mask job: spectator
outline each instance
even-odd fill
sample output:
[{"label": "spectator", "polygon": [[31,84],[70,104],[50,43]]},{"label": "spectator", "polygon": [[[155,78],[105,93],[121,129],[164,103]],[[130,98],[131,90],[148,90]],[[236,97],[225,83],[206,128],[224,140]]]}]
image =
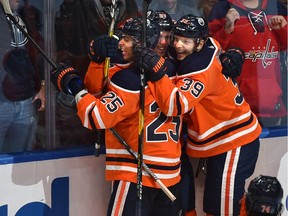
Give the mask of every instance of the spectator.
[{"label": "spectator", "polygon": [[[288,60],[287,53],[287,49],[285,50],[281,50],[280,54],[281,70],[281,87],[283,94],[282,96],[283,102],[286,106],[286,110],[288,105],[287,100],[288,95],[287,92],[287,79],[288,81],[287,74],[287,70]],[[284,17],[287,17],[287,0],[277,0],[285,7],[278,7],[279,11],[279,14],[283,14]],[[288,120],[287,116],[284,116],[281,120],[281,125],[287,125],[287,120]]]},{"label": "spectator", "polygon": [[[51,78],[57,89],[77,96],[75,98],[77,104],[78,114],[84,126],[90,128],[106,129],[113,127],[126,142],[130,145],[133,150],[137,152],[138,147],[139,113],[139,104],[141,84],[140,79],[140,71],[135,61],[137,57],[133,52],[141,43],[141,35],[143,22],[141,17],[127,20],[122,30],[123,33],[119,45],[123,59],[128,62],[125,64],[115,64],[110,68],[109,73],[110,81],[107,87],[108,91],[105,95],[98,99],[84,89],[83,85],[79,76],[73,68],[53,70]],[[179,184],[180,178],[180,161],[181,147],[179,141],[179,133],[181,125],[181,118],[178,117],[168,118],[162,115],[149,91],[145,91],[145,106],[143,156],[144,162],[150,165],[151,169],[170,190],[177,198],[173,203],[167,197],[158,187],[156,183],[147,174],[143,173],[143,187],[142,210],[141,215],[145,216],[156,215],[181,215],[181,200]],[[105,135],[106,141],[106,179],[113,182],[113,188],[108,209],[108,215],[114,214],[117,209],[117,215],[129,215],[134,216],[136,211],[136,202],[137,162],[108,130],[107,129]],[[93,60],[90,64],[88,70],[93,70],[95,74],[99,76],[97,80],[102,87],[104,58],[108,56],[112,59],[115,55],[118,47],[118,42],[106,35],[97,37],[91,45],[91,50],[90,55]],[[159,32],[157,25],[151,22],[147,23],[147,46],[152,47],[158,42]],[[92,84],[97,86],[95,80]],[[97,89],[100,93],[101,88]],[[125,193],[119,193],[120,190]]]},{"label": "spectator", "polygon": [[205,18],[206,19],[207,19],[211,11],[214,6],[218,1],[219,0],[199,0],[198,3],[198,8],[201,12],[201,16]]},{"label": "spectator", "polygon": [[182,16],[191,13],[189,14],[199,15],[200,13],[196,6],[190,7],[187,5],[182,4],[179,0],[159,0],[155,1],[152,1],[150,8],[152,10],[163,10],[167,12],[175,22],[176,21]]},{"label": "spectator", "polygon": [[[22,152],[31,149],[33,140],[35,140],[37,124],[36,115],[36,110],[44,110],[45,104],[45,84],[43,70],[39,65],[36,60],[38,58],[34,47],[29,40],[12,21],[12,17],[6,19],[3,8],[1,3],[0,16],[1,16],[0,23],[1,33],[0,40],[1,44],[0,53],[1,62],[0,69],[0,111],[1,115],[0,120],[0,153],[15,152]],[[26,20],[18,15],[17,11],[19,7],[19,1],[15,0],[9,0],[13,15],[21,26],[32,35],[37,42],[42,39],[37,28],[33,32],[31,22],[24,22]]]},{"label": "spectator", "polygon": [[224,50],[234,47],[240,47],[245,53],[245,60],[241,74],[237,79],[241,91],[247,101],[250,105],[252,110],[257,116],[262,126],[267,127],[277,126],[281,124],[281,117],[287,117],[287,112],[285,106],[282,100],[280,61],[280,52],[287,50],[287,14],[285,17],[280,12],[287,11],[283,9],[284,5],[277,1],[269,2],[266,0],[243,0],[237,1],[231,0],[229,1],[219,1],[212,11],[209,17],[209,27],[211,36],[218,40]]},{"label": "spectator", "polygon": [[[209,215],[240,215],[240,206],[239,202],[244,193],[245,180],[252,175],[257,161],[259,148],[259,136],[261,132],[261,128],[254,113],[252,113],[248,104],[240,93],[236,82],[223,74],[219,58],[229,54],[221,54],[221,48],[218,42],[208,36],[208,23],[202,18],[187,14],[177,21],[172,31],[173,39],[172,43],[176,51],[177,57],[177,74],[175,86],[162,70],[153,71],[155,59],[162,59],[150,50],[143,51],[142,58],[143,64],[151,81],[148,85],[150,90],[162,112],[169,116],[177,116],[185,113],[184,119],[187,119],[188,134],[186,152],[190,157],[203,158],[207,159],[207,167],[204,194],[204,211]],[[244,57],[242,53],[240,56],[243,64]],[[241,63],[236,68],[241,68]]]}]

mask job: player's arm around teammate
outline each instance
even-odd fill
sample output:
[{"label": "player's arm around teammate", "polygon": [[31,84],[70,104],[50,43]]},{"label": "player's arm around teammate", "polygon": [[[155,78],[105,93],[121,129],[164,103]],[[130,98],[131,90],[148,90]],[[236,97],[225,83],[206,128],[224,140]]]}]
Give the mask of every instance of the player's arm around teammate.
[{"label": "player's arm around teammate", "polygon": [[[123,59],[127,61],[126,67],[119,68],[111,77],[107,88],[108,92],[99,98],[96,98],[85,89],[83,84],[77,73],[73,68],[63,66],[52,72],[51,77],[52,81],[58,90],[75,95],[75,99],[77,103],[78,115],[82,122],[83,126],[91,129],[107,129],[113,127],[118,133],[130,146],[133,151],[137,152],[138,144],[140,92],[141,87],[139,66],[135,62],[137,56],[135,56],[135,48],[141,44],[141,29],[143,24],[141,16],[127,20],[122,31],[122,35],[119,45]],[[181,118],[177,117],[167,117],[161,112],[149,90],[145,90],[145,95],[143,160],[176,197],[174,204],[159,187],[157,183],[145,172],[142,173],[143,196],[142,201],[142,216],[159,215],[181,215],[181,199],[179,186],[180,176],[180,162],[181,146],[179,142],[179,133],[181,129]],[[106,180],[113,181],[113,190],[110,199],[107,215],[121,215],[134,216],[136,207],[137,195],[137,162],[110,131],[106,130]],[[151,22],[147,29],[148,46],[153,46],[158,40],[159,33],[156,25]]]},{"label": "player's arm around teammate", "polygon": [[257,160],[259,148],[259,137],[261,129],[256,117],[251,111],[249,106],[241,94],[235,81],[222,73],[222,66],[219,59],[221,52],[221,47],[217,41],[208,37],[208,26],[204,18],[187,15],[178,20],[172,31],[173,39],[172,43],[175,49],[178,62],[176,84],[174,85],[164,73],[165,69],[161,70],[150,63],[158,59],[159,65],[163,64],[159,57],[146,50],[143,54],[143,64],[151,81],[148,85],[160,108],[168,117],[184,113],[188,119],[187,154],[192,157],[208,158],[208,163],[204,197],[204,211],[210,215],[238,215],[240,210],[240,200],[244,193],[245,180],[253,173]]}]

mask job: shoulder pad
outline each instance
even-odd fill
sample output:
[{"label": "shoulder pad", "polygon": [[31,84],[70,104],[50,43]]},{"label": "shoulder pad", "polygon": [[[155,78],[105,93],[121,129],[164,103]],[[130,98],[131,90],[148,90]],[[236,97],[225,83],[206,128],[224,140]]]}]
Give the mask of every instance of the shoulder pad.
[{"label": "shoulder pad", "polygon": [[141,89],[140,74],[140,72],[138,68],[134,67],[129,67],[131,68],[126,68],[115,73],[111,79],[112,82],[120,87],[128,90],[137,91]]}]

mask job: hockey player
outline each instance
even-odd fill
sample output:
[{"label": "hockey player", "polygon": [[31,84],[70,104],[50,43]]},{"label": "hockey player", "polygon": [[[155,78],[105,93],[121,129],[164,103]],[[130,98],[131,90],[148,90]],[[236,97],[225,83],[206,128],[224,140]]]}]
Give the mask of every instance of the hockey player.
[{"label": "hockey player", "polygon": [[[147,18],[155,22],[157,22],[160,28],[160,37],[158,42],[154,50],[159,56],[161,56],[170,61],[174,64],[175,60],[173,56],[174,56],[173,48],[170,46],[170,34],[174,24],[172,19],[168,13],[162,10],[149,10],[147,13]],[[181,154],[181,185],[183,213],[186,216],[194,216],[196,212],[195,209],[195,200],[194,193],[190,193],[194,190],[194,184],[193,169],[189,161],[189,158],[185,152],[186,151],[182,151]],[[181,133],[181,137],[180,141],[183,149],[185,145],[185,140],[182,138],[184,137],[183,133],[186,134],[186,129]],[[176,70],[174,70],[172,74],[169,78],[174,82],[176,77]],[[186,128],[185,126],[182,128]],[[193,189],[190,188],[193,187]]]},{"label": "hockey player", "polygon": [[[109,49],[109,47],[113,47],[115,43],[115,39],[111,39],[106,35],[101,35],[90,42],[90,49],[88,55],[92,61],[90,65],[90,69],[86,72],[84,80],[85,87],[88,89],[89,93],[93,93],[96,96],[100,95],[103,83],[99,82],[99,74],[95,74],[93,67],[94,63],[93,62],[101,62],[105,59],[96,59],[94,53],[102,52],[102,50]],[[153,23],[157,23],[159,28],[160,33],[158,41],[154,47],[155,52],[159,55],[165,57],[169,57],[169,60],[174,61],[170,57],[167,50],[170,43],[170,33],[173,26],[173,22],[169,14],[162,10],[156,11],[149,10],[147,13],[147,19],[152,21]],[[113,64],[117,63],[120,64],[126,64],[127,62],[122,58],[122,54],[118,52],[117,55],[112,57],[110,61]],[[171,74],[168,75],[171,79],[175,78],[175,71],[171,68]],[[135,55],[139,55],[138,50],[134,48]],[[133,26],[133,28],[131,26],[131,32],[134,27],[135,28],[139,27],[137,26]],[[110,72],[109,75],[111,77],[113,73]],[[104,69],[104,64],[102,68]],[[104,72],[101,74],[104,75]],[[136,31],[140,31],[139,29]],[[115,34],[113,37],[115,38]],[[155,40],[156,38],[152,39]]]},{"label": "hockey player", "polygon": [[[158,42],[154,50],[159,56],[161,56],[170,61],[174,64],[175,60],[174,51],[170,44],[170,34],[174,24],[172,19],[168,13],[162,10],[157,10],[155,11],[151,10],[147,12],[147,18],[153,21],[157,22],[160,27],[160,37]],[[185,216],[193,216],[196,214],[195,207],[195,200],[194,193],[190,193],[195,190],[194,188],[194,184],[193,169],[190,163],[189,158],[184,149],[181,153],[181,180],[182,194],[183,212]],[[182,127],[185,128],[181,133],[181,141],[182,149],[185,148],[185,142],[184,137],[187,132],[186,130],[186,124]],[[169,78],[174,82],[176,77],[176,70],[174,70],[172,74]]]},{"label": "hockey player", "polygon": [[[162,56],[166,55],[166,51],[169,44],[170,34],[172,27],[173,23],[171,17],[166,12],[162,11],[153,11],[149,10],[147,13],[147,19],[154,21],[152,22],[157,22],[160,32],[159,40],[154,49],[158,54]],[[88,70],[85,75],[84,82],[85,86],[89,92],[97,96],[104,91],[98,91],[106,84],[102,83],[97,84],[96,80],[99,80],[99,75],[94,72],[92,65],[91,64],[92,69]],[[91,60],[97,62],[98,60],[94,58],[94,52],[98,53],[100,48],[105,50],[105,46],[109,47],[114,45],[109,43],[110,40],[108,35],[101,35],[90,42],[90,46],[89,55]],[[117,57],[113,57],[110,61],[111,64],[118,63],[122,63],[126,61],[122,59],[122,55],[120,52]],[[119,32],[118,28],[115,32]],[[106,39],[107,43],[103,43]],[[113,74],[109,73],[110,77]],[[105,73],[103,69],[103,76]]]},{"label": "hockey player", "polygon": [[[122,38],[119,43],[123,59],[128,62],[125,64],[115,64],[110,68],[109,73],[110,81],[108,85],[107,93],[98,99],[84,89],[82,82],[74,69],[61,66],[51,74],[51,80],[58,90],[74,95],[77,104],[78,114],[84,126],[90,129],[99,129],[114,128],[118,133],[130,146],[133,150],[137,152],[140,94],[141,83],[140,82],[140,71],[138,66],[135,62],[136,57],[133,52],[136,47],[141,43],[142,21],[142,17],[132,18],[127,21],[122,30]],[[145,93],[145,106],[143,156],[144,161],[177,198],[173,203],[159,188],[152,178],[143,171],[143,181],[142,216],[159,215],[181,215],[181,200],[179,184],[180,178],[180,162],[181,146],[179,143],[179,132],[181,128],[181,118],[177,117],[167,117],[161,113],[155,101],[148,90]],[[109,130],[106,130],[106,179],[113,182],[113,188],[108,209],[107,215],[135,215],[136,202],[137,162],[118,141]],[[94,61],[90,65],[88,70],[94,70],[94,73],[99,75],[98,79],[101,87],[102,83],[104,62],[104,58],[108,56],[112,58],[116,54],[117,46],[113,46],[106,50],[94,49],[100,52],[93,52]],[[147,22],[147,45],[153,47],[158,40],[159,30],[156,25],[151,22]],[[110,45],[114,38],[107,38]],[[94,88],[95,92],[102,90]],[[167,66],[166,62],[162,67]]]},{"label": "hockey player", "polygon": [[[185,138],[187,133],[186,127],[187,129],[186,123],[184,123],[181,137],[182,149],[184,149],[181,154],[181,176],[182,192],[183,212],[185,216],[192,216],[196,215],[195,206],[194,181],[193,172],[193,168],[185,151],[186,142]],[[154,50],[158,55],[163,57],[173,63],[175,62],[175,50],[171,49],[170,42],[170,34],[174,24],[169,14],[162,10],[157,11],[149,10],[147,13],[147,18],[155,22],[157,22],[160,28],[160,37],[158,42]],[[238,76],[241,70],[241,66],[242,64],[241,60],[242,56],[237,53],[238,50],[233,50],[231,49],[221,56],[221,62],[224,68],[222,71],[226,75],[234,77]],[[176,71],[173,71],[172,76],[168,77],[175,82],[176,75]]]},{"label": "hockey player", "polygon": [[277,178],[270,176],[260,175],[252,180],[249,185],[248,190],[245,194],[242,201],[241,210],[240,216],[280,216],[283,210],[283,204],[281,203],[283,198],[283,190],[281,185]]},{"label": "hockey player", "polygon": [[187,154],[192,157],[207,158],[207,172],[204,195],[204,211],[209,215],[239,215],[240,209],[240,200],[244,193],[245,180],[253,173],[258,156],[259,146],[259,137],[261,129],[256,117],[241,94],[235,81],[222,74],[222,67],[219,60],[221,49],[218,42],[208,36],[208,24],[203,18],[187,15],[178,20],[172,31],[173,39],[172,43],[176,52],[178,62],[176,84],[172,83],[163,70],[155,70],[157,65],[163,61],[158,55],[147,49],[142,52],[142,65],[147,71],[149,89],[163,112],[168,116],[176,116],[184,112],[188,122]]},{"label": "hockey player", "polygon": [[170,43],[170,33],[172,29],[173,25],[173,23],[172,19],[168,13],[162,10],[158,10],[152,11],[154,10],[149,10],[147,13],[147,19],[151,20],[159,25],[160,31],[160,35],[159,40],[154,50],[156,51],[158,55],[165,57],[167,56],[167,49]]},{"label": "hockey player", "polygon": [[[85,76],[90,60],[87,54],[87,48],[91,40],[102,34],[108,34],[112,21],[112,14],[115,14],[116,21],[115,23],[115,27],[122,25],[126,19],[138,15],[138,9],[135,0],[116,0],[116,9],[112,4],[112,0],[63,0],[55,14],[55,38],[57,55],[56,58],[56,62],[61,62],[71,66],[77,70],[82,78]],[[57,92],[56,97],[56,129],[62,146],[71,145],[89,145],[97,140],[98,144],[102,144],[103,132],[99,130],[95,132],[83,127],[76,113],[76,105],[73,96]],[[115,8],[115,13],[112,13],[112,8]]]}]

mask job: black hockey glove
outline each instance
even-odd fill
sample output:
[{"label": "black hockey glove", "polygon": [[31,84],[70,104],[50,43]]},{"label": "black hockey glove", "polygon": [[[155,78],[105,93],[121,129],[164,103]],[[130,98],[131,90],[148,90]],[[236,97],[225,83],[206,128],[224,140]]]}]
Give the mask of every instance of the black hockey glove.
[{"label": "black hockey glove", "polygon": [[139,66],[145,70],[145,75],[146,73],[147,80],[154,82],[158,81],[159,80],[166,74],[167,68],[166,62],[164,58],[159,56],[156,52],[148,48],[139,48],[137,51],[137,52],[139,56],[138,63],[139,61]]},{"label": "black hockey glove", "polygon": [[78,73],[75,69],[66,65],[62,63],[56,66],[58,67],[55,69],[51,70],[51,74],[50,78],[52,83],[53,83],[57,90],[63,92],[67,94],[75,95],[79,92],[84,89],[83,80],[82,82],[81,78]]},{"label": "black hockey glove", "polygon": [[220,58],[223,69],[222,68],[222,73],[227,76],[233,78],[235,78],[241,74],[242,66],[244,62],[245,58],[245,55],[243,51],[239,48],[230,48],[225,52],[220,54]]},{"label": "black hockey glove", "polygon": [[115,57],[117,53],[119,40],[116,36],[109,37],[108,35],[100,35],[90,42],[88,53],[88,55],[92,61],[99,63],[103,62],[104,61],[106,57]]}]

